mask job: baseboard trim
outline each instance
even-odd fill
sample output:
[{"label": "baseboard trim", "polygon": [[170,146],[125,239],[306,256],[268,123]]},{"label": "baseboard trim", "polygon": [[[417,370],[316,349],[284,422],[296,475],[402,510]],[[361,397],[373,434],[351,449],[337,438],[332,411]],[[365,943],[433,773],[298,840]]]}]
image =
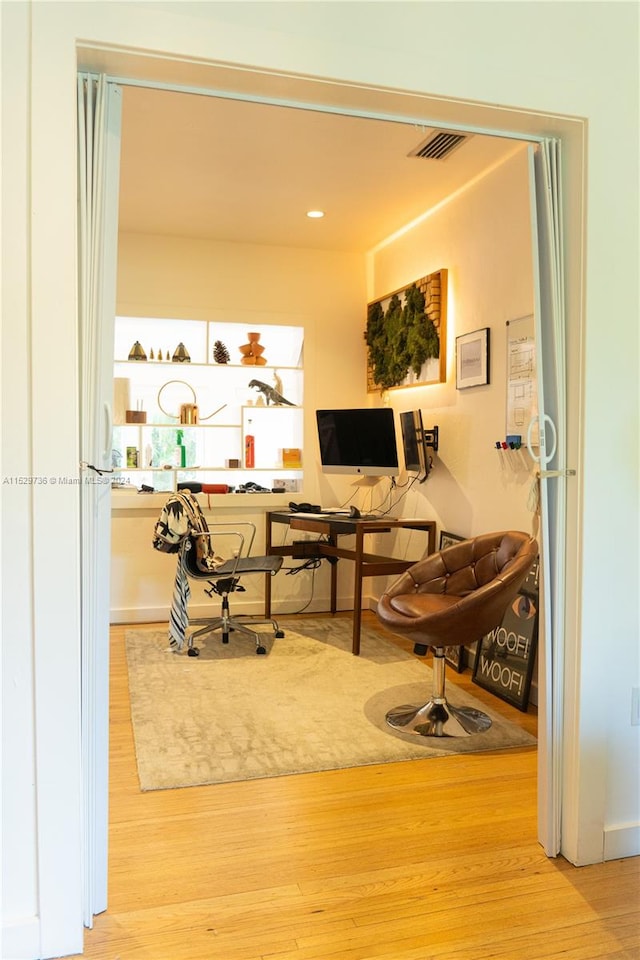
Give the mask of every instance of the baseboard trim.
[{"label": "baseboard trim", "polygon": [[127,608],[112,608],[110,611],[110,624],[123,624],[168,622],[169,616],[169,607]]},{"label": "baseboard trim", "polygon": [[604,861],[640,856],[640,823],[634,824],[622,824],[605,827],[604,834]]},{"label": "baseboard trim", "polygon": [[40,956],[40,922],[38,916],[34,916],[14,922],[9,921],[3,922],[1,935],[2,943],[2,950],[1,955],[4,960],[37,960]]},{"label": "baseboard trim", "polygon": [[[116,608],[110,609],[110,624],[115,625],[122,624],[165,623],[169,620],[169,606],[156,607]],[[258,617],[264,615],[264,601],[260,599],[247,601],[240,595],[235,595],[229,599],[233,611]],[[217,616],[220,608],[220,598],[207,602],[189,604],[189,615],[192,620]],[[278,599],[272,603],[272,616],[276,619],[280,616],[299,614],[301,603],[300,598],[290,600]],[[316,613],[328,613],[329,599],[325,597],[319,597],[303,610],[305,614]],[[351,612],[353,608],[353,598],[346,597],[337,599],[338,612]],[[364,609],[375,609],[375,601],[365,596],[362,603]]]}]

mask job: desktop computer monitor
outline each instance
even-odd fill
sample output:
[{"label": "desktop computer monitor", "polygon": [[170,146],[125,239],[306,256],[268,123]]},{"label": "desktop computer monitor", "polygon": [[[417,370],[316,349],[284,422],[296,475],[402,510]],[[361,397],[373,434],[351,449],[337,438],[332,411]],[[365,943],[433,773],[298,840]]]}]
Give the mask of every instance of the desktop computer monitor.
[{"label": "desktop computer monitor", "polygon": [[352,474],[371,477],[382,476],[398,476],[399,464],[393,410],[386,408],[316,410],[322,472],[326,474]]}]

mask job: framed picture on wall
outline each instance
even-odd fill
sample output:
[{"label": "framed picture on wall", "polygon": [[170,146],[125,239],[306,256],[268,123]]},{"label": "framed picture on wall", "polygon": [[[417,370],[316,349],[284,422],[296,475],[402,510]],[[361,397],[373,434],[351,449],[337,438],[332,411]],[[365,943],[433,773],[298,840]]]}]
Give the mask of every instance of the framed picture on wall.
[{"label": "framed picture on wall", "polygon": [[[445,659],[448,664],[458,672],[462,672],[466,665],[466,651],[464,646],[449,646],[445,648]],[[457,534],[442,530],[440,533],[439,545],[439,549],[442,550],[464,540],[465,538]]]},{"label": "framed picture on wall", "polygon": [[483,328],[456,338],[456,389],[464,389],[470,387],[489,384],[490,380],[490,328]]}]

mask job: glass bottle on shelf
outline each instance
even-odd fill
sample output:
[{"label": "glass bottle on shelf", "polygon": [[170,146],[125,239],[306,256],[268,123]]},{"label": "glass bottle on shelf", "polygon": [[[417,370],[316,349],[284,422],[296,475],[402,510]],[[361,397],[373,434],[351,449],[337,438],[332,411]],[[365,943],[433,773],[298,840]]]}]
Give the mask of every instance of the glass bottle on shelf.
[{"label": "glass bottle on shelf", "polygon": [[251,431],[252,420],[248,420],[248,428],[250,432],[245,435],[245,468],[253,468],[255,465],[255,439],[253,434]]},{"label": "glass bottle on shelf", "polygon": [[175,466],[184,468],[186,465],[186,447],[184,443],[184,435],[182,430],[178,430],[176,437],[176,447],[174,456],[175,458]]}]

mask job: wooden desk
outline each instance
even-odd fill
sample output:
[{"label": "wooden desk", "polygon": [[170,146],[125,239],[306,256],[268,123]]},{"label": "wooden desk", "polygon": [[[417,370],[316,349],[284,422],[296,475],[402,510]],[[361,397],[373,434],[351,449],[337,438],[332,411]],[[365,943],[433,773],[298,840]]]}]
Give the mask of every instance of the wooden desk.
[{"label": "wooden desk", "polygon": [[[436,521],[410,518],[353,519],[349,517],[332,515],[303,516],[287,511],[273,511],[266,514],[265,553],[293,557],[294,549],[292,544],[274,546],[272,539],[272,527],[274,523],[285,524],[293,531],[314,532],[327,538],[317,542],[317,554],[321,557],[352,560],[355,564],[354,579],[353,624],[352,653],[358,655],[360,650],[362,582],[365,577],[399,574],[408,568],[421,557],[416,557],[410,560],[372,554],[365,551],[365,537],[370,534],[387,533],[395,529],[411,529],[425,532],[427,536],[426,550],[420,556],[435,552]],[[335,614],[337,610],[337,561],[331,564],[331,613]],[[265,617],[271,617],[271,577],[267,575],[265,587]],[[339,546],[339,538],[344,536],[355,536],[355,544],[351,547]]]}]

